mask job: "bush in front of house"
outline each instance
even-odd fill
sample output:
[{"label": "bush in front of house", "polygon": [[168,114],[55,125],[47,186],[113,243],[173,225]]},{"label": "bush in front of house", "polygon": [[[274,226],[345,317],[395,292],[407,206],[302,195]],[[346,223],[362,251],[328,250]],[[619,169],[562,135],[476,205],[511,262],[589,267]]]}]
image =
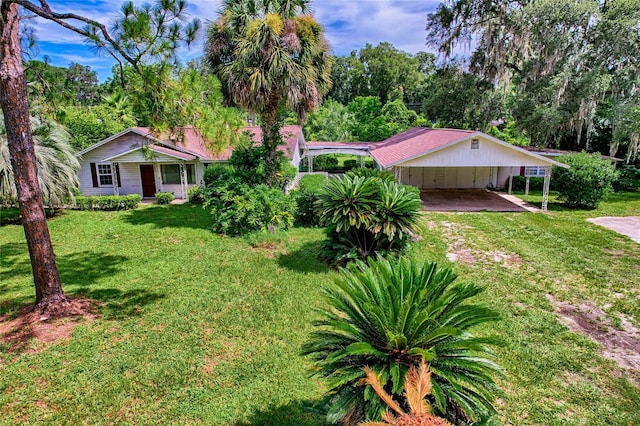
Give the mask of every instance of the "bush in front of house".
[{"label": "bush in front of house", "polygon": [[388,182],[397,182],[393,174],[387,171],[379,169],[363,168],[354,168],[346,173],[345,175],[350,176],[359,176],[367,178],[377,178],[383,181]]},{"label": "bush in front of house", "polygon": [[213,220],[213,231],[232,236],[245,234],[256,231],[273,231],[287,229],[292,226],[294,221],[295,203],[292,198],[277,188],[272,188],[266,185],[257,185],[251,186],[232,179],[220,185],[210,185],[205,191],[205,208],[210,208]]},{"label": "bush in front of house", "polygon": [[[512,191],[524,192],[526,187],[526,176],[513,176],[512,181]],[[543,191],[544,177],[530,177],[529,191]],[[551,188],[553,185],[553,177],[549,187]],[[508,181],[504,187],[508,188]]]},{"label": "bush in front of house", "polygon": [[131,195],[93,196],[76,196],[72,208],[78,210],[101,210],[110,211],[135,209],[140,204],[142,197],[138,194],[129,194]]},{"label": "bush in front of house", "polygon": [[313,357],[317,374],[327,379],[328,391],[319,405],[326,410],[328,422],[355,425],[366,420],[378,422],[388,409],[377,393],[363,383],[366,368],[374,373],[388,394],[400,399],[408,371],[426,361],[431,372],[432,393],[426,401],[432,406],[436,415],[447,418],[454,424],[486,424],[495,413],[494,402],[499,393],[495,380],[504,374],[495,362],[490,346],[496,342],[490,338],[474,336],[471,332],[476,326],[498,320],[498,313],[473,300],[483,289],[478,285],[456,282],[456,276],[450,268],[439,268],[435,263],[423,263],[401,258],[392,262],[381,258],[355,262],[343,269],[334,286],[324,289],[326,302],[315,330],[302,352]]},{"label": "bush in front of house", "polygon": [[615,167],[610,161],[601,158],[599,153],[591,154],[581,152],[558,157],[557,161],[569,165],[569,169],[554,166],[553,175],[554,187],[559,193],[559,198],[571,207],[597,208],[598,203],[613,191],[612,183],[619,177]]},{"label": "bush in front of house", "polygon": [[188,189],[187,194],[187,198],[189,203],[194,204],[202,204],[204,201],[204,189],[197,185]]},{"label": "bush in front of house", "polygon": [[618,169],[619,175],[618,179],[613,183],[614,190],[617,192],[633,192],[640,191],[640,169],[636,166],[631,165],[627,165]]},{"label": "bush in front of house", "polygon": [[379,177],[370,177],[346,175],[341,178],[332,178],[318,191],[318,201],[314,204],[322,224],[328,227],[327,232],[328,239],[323,245],[322,258],[332,264],[337,265],[343,264],[355,259],[363,259],[376,254],[384,254],[398,252],[405,248],[413,235],[417,234],[422,205],[418,188],[400,184],[395,181],[387,181]]},{"label": "bush in front of house", "polygon": [[175,198],[173,193],[169,192],[159,192],[155,194],[155,196],[157,204],[163,205],[167,205],[171,203],[174,199]]},{"label": "bush in front of house", "polygon": [[203,179],[206,188],[207,186],[214,184],[218,184],[226,181],[235,177],[235,171],[233,167],[227,164],[219,164],[213,163],[208,165],[204,172]]},{"label": "bush in front of house", "polygon": [[291,192],[291,196],[295,199],[296,204],[295,217],[295,223],[300,226],[315,227],[320,225],[320,220],[315,207],[318,197],[316,192],[305,190]]}]

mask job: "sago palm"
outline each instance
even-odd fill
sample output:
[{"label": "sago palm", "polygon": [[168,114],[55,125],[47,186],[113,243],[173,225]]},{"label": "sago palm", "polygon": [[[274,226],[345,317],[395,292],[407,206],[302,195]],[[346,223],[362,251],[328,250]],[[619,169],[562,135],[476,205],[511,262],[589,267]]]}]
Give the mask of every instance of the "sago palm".
[{"label": "sago palm", "polygon": [[330,179],[319,191],[317,196],[316,209],[321,222],[328,227],[328,239],[324,246],[323,253],[324,258],[338,264],[354,258],[365,258],[377,253],[398,251],[404,247],[410,236],[418,232],[421,204],[419,195],[414,189],[397,183],[388,173],[379,175],[375,174],[368,175],[348,174],[341,178]]},{"label": "sago palm", "polygon": [[[31,122],[34,141],[39,183],[43,195],[44,203],[50,206],[63,206],[68,200],[73,199],[74,191],[78,186],[78,179],[77,175],[80,165],[69,142],[70,136],[66,130],[59,124],[39,118],[32,117]],[[0,196],[3,200],[12,202],[17,196],[13,175],[13,169],[10,160],[4,121],[0,117]]]},{"label": "sago palm", "polygon": [[493,402],[497,390],[494,379],[502,370],[492,360],[493,355],[488,346],[494,341],[490,338],[476,337],[469,332],[475,326],[499,318],[493,310],[468,300],[482,291],[479,286],[455,282],[456,276],[450,269],[438,269],[435,264],[417,264],[407,259],[401,259],[393,263],[383,259],[371,260],[367,264],[360,262],[350,264],[334,287],[325,288],[326,298],[330,307],[322,312],[322,319],[317,322],[318,329],[303,350],[314,358],[318,374],[326,378],[329,389],[325,402],[329,421],[352,425],[364,420],[379,420],[386,410],[383,402],[371,388],[358,385],[364,376],[363,368],[368,367],[373,371],[390,395],[400,395],[409,369],[423,361],[428,361],[432,375],[432,395],[428,397],[436,414],[455,422],[460,419],[474,421],[486,419],[494,413]]},{"label": "sago palm", "polygon": [[209,25],[206,52],[208,63],[223,83],[226,94],[234,103],[261,115],[262,141],[266,149],[266,160],[271,176],[277,171],[277,147],[281,142],[278,114],[283,109],[295,110],[302,121],[307,112],[317,108],[323,95],[330,87],[330,69],[332,57],[321,26],[309,13],[308,0],[223,0],[219,19]]},{"label": "sago palm", "polygon": [[[452,426],[450,422],[432,415],[430,405],[425,399],[432,391],[431,373],[426,362],[423,360],[418,366],[413,365],[409,368],[404,385],[404,403],[400,403],[393,399],[385,390],[379,378],[371,368],[367,367],[363,369],[366,375],[362,384],[371,387],[380,398],[388,407],[387,411],[382,417],[382,421],[366,421],[359,424],[359,426]],[[408,411],[404,410],[401,405],[407,405]]]}]

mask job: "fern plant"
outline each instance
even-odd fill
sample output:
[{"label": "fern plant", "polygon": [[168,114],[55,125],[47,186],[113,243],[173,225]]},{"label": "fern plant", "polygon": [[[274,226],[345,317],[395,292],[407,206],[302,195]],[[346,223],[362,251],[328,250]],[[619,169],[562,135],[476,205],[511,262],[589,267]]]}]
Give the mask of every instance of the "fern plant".
[{"label": "fern plant", "polygon": [[501,374],[501,369],[493,360],[489,345],[495,342],[490,338],[476,337],[469,332],[474,326],[499,319],[494,310],[468,301],[482,291],[479,286],[455,282],[456,276],[450,269],[438,269],[436,264],[416,264],[405,258],[393,262],[380,258],[350,264],[342,273],[335,286],[324,290],[329,308],[324,310],[310,341],[304,348],[304,352],[314,358],[317,374],[326,378],[329,390],[323,402],[330,422],[354,425],[364,420],[379,420],[386,411],[383,401],[369,386],[365,387],[358,385],[365,375],[363,368],[371,368],[388,394],[397,396],[401,395],[407,373],[412,366],[419,365],[423,360],[429,363],[432,376],[431,394],[428,399],[436,414],[453,422],[466,421],[480,421],[489,417],[495,412],[493,402],[497,389],[494,378]]}]

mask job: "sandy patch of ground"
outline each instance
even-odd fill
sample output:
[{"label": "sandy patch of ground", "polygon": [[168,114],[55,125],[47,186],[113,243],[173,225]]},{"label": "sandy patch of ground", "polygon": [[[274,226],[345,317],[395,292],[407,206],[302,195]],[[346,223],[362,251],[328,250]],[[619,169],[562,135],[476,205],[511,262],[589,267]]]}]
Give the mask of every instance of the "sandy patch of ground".
[{"label": "sandy patch of ground", "polygon": [[616,329],[604,311],[592,305],[585,303],[574,305],[567,302],[556,301],[551,295],[547,295],[560,319],[570,330],[587,335],[602,344],[604,357],[614,360],[621,368],[640,370],[640,330],[634,326],[627,317],[620,315],[620,324]]},{"label": "sandy patch of ground", "polygon": [[70,300],[58,309],[45,313],[35,310],[33,306],[29,306],[20,310],[17,317],[11,319],[4,316],[0,317],[0,342],[8,347],[7,353],[18,353],[27,349],[34,340],[43,343],[41,349],[48,345],[69,339],[74,328],[83,321],[93,321],[97,316],[94,302],[87,299],[77,298]]},{"label": "sandy patch of ground", "polygon": [[[452,262],[459,262],[470,265],[480,262],[487,263],[500,263],[504,266],[511,267],[521,264],[523,261],[516,253],[507,253],[497,250],[486,252],[470,249],[465,242],[464,233],[471,231],[470,227],[444,221],[439,223],[443,231],[443,235],[449,244],[449,248],[446,254],[447,259]],[[435,228],[435,223],[429,222],[428,226],[430,230]]]}]

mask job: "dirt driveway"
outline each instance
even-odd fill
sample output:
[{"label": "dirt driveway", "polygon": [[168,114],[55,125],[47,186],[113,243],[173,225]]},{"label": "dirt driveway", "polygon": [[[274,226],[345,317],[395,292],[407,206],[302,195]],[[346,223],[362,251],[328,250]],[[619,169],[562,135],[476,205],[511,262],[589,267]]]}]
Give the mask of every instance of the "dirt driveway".
[{"label": "dirt driveway", "polygon": [[629,216],[627,217],[600,217],[587,219],[588,221],[607,228],[614,231],[627,236],[640,244],[640,216]]},{"label": "dirt driveway", "polygon": [[446,190],[421,190],[421,196],[423,203],[423,209],[427,211],[480,211],[513,212],[538,211],[540,210],[524,202],[516,197],[501,193],[498,193],[486,190],[460,189],[450,189]]}]

